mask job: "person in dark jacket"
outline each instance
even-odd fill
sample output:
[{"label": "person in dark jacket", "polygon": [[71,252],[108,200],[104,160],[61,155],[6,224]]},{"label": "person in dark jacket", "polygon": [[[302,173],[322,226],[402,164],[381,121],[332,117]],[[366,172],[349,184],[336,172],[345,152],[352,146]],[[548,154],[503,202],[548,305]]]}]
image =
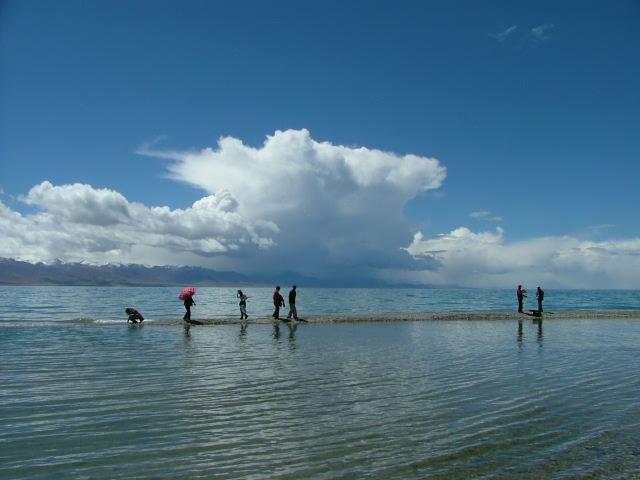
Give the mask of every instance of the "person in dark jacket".
[{"label": "person in dark jacket", "polygon": [[248,297],[242,290],[238,290],[237,293],[237,298],[239,298],[240,299],[239,304],[241,315],[241,319],[245,319],[249,317],[246,311],[246,304]]},{"label": "person in dark jacket", "polygon": [[288,320],[292,318],[292,315],[295,320],[298,320],[297,312],[296,307],[296,294],[297,296],[296,289],[296,285],[293,285],[288,295],[289,307],[289,312],[287,316]]},{"label": "person in dark jacket", "polygon": [[195,301],[194,301],[192,296],[188,296],[184,298],[184,304],[186,311],[186,312],[183,318],[184,321],[191,322],[191,307],[196,305]]},{"label": "person in dark jacket", "polygon": [[542,303],[544,299],[544,291],[539,287],[541,286],[537,286],[536,292],[536,296],[538,305],[538,311],[541,312],[543,311]]},{"label": "person in dark jacket", "polygon": [[125,311],[128,314],[128,318],[127,323],[131,322],[132,323],[144,322],[144,318],[140,313],[140,312],[133,308],[126,308]]}]

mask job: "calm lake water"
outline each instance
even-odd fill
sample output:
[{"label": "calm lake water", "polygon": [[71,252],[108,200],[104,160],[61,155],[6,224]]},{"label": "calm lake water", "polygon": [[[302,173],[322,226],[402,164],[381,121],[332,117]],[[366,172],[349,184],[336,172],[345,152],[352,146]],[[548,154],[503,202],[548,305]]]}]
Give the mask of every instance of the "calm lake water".
[{"label": "calm lake water", "polygon": [[[0,322],[18,322],[22,323],[70,321],[75,322],[120,323],[126,319],[124,308],[133,306],[142,312],[146,320],[181,319],[184,309],[182,302],[177,298],[180,288],[170,287],[0,287]],[[298,288],[297,309],[303,317],[317,315],[407,313],[422,312],[517,311],[515,289],[364,289]],[[640,310],[640,291],[626,290],[547,290],[544,305],[547,312],[563,310]],[[200,287],[195,297],[197,304],[193,309],[193,318],[239,317],[238,301],[236,297],[236,288]],[[266,318],[273,313],[272,294],[273,288],[252,287],[243,289],[249,296],[247,309],[251,318]],[[525,310],[537,308],[534,286],[525,302]],[[285,300],[290,287],[282,287]]]},{"label": "calm lake water", "polygon": [[[179,478],[280,479],[525,479],[640,478],[640,319],[545,319],[543,324],[497,320],[332,324],[195,326],[187,329],[178,324],[126,326],[124,315],[109,315],[101,302],[110,296],[104,289],[30,289],[0,289],[3,300],[0,340],[0,479],[174,479]],[[111,305],[152,297],[152,289],[137,298],[137,289],[111,290]],[[76,313],[67,300],[74,297],[82,307],[85,297],[93,299],[86,312]],[[180,301],[170,299],[168,304],[181,316]],[[637,308],[630,292],[626,308]],[[46,304],[53,314],[34,308]],[[352,299],[376,293],[362,291]],[[20,302],[34,311],[20,311]],[[308,291],[298,297],[310,301]]]}]

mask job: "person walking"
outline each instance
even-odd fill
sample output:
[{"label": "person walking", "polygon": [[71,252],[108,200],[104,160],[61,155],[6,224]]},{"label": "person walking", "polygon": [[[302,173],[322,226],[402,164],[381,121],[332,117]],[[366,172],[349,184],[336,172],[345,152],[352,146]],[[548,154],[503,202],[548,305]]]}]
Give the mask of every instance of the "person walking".
[{"label": "person walking", "polygon": [[241,291],[243,290],[238,290],[237,292],[237,296],[240,300],[239,304],[241,315],[241,319],[249,318],[246,312],[246,302],[248,298],[248,296]]},{"label": "person walking", "polygon": [[288,295],[289,307],[289,312],[287,316],[288,320],[292,318],[292,315],[295,320],[298,320],[297,312],[296,307],[296,294],[297,296],[296,290],[297,286],[293,285]]},{"label": "person walking", "polygon": [[183,320],[191,323],[191,307],[196,305],[195,301],[194,301],[192,296],[186,296],[184,299],[184,304],[186,311],[184,317],[183,315]]},{"label": "person walking", "polygon": [[279,319],[279,311],[281,306],[284,307],[285,305],[284,299],[280,293],[280,286],[276,286],[276,288],[273,294],[273,301],[275,309],[273,314],[273,318],[275,319]]},{"label": "person walking", "polygon": [[523,298],[527,297],[526,292],[526,290],[522,288],[522,285],[518,285],[517,291],[518,307],[518,311],[519,313],[523,313]]},{"label": "person walking", "polygon": [[191,320],[191,307],[197,305],[193,299],[196,292],[196,288],[191,286],[192,287],[186,287],[182,289],[178,296],[179,300],[183,300],[186,312],[183,318],[184,321],[191,324],[201,324],[203,323],[196,320]]},{"label": "person walking", "polygon": [[538,305],[538,310],[539,312],[543,312],[543,308],[542,303],[544,299],[544,291],[539,287],[541,286],[537,286],[536,292],[536,296]]}]

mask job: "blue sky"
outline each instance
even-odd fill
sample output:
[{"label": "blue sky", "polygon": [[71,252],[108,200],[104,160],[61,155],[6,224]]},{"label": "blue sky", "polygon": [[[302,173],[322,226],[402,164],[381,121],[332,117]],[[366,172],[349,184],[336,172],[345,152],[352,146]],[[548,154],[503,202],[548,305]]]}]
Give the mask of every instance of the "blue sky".
[{"label": "blue sky", "polygon": [[511,287],[516,284],[587,288],[640,288],[640,228],[638,221],[640,162],[640,1],[240,1],[6,0],[0,4],[0,225],[4,238],[0,256],[35,261],[65,260],[98,263],[188,264],[250,273],[288,271],[326,278],[373,278],[419,284]]}]

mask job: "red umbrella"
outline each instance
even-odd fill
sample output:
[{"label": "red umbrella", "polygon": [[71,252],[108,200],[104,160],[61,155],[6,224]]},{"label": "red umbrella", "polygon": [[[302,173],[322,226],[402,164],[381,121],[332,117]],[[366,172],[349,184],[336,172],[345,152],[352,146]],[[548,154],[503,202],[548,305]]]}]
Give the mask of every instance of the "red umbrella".
[{"label": "red umbrella", "polygon": [[182,300],[186,299],[188,297],[192,297],[196,292],[196,288],[194,287],[185,287],[179,294],[178,298]]}]

